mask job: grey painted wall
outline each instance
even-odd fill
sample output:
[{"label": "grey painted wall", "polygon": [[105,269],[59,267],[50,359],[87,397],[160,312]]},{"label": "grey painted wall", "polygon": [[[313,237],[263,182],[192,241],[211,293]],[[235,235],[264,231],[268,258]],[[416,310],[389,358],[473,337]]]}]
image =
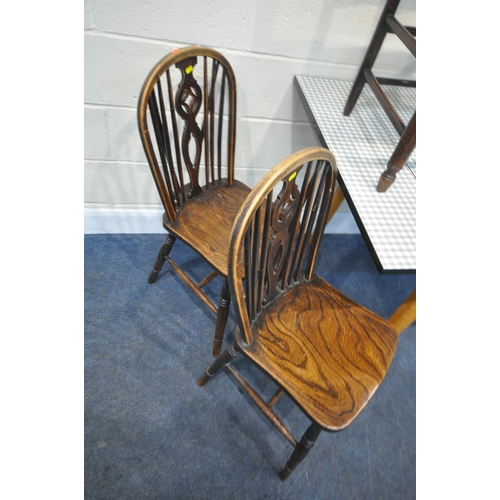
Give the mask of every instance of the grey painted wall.
[{"label": "grey painted wall", "polygon": [[[174,48],[195,44],[210,46],[225,54],[235,70],[238,91],[236,177],[251,186],[270,168],[292,152],[318,143],[293,84],[294,74],[302,74],[346,80],[353,80],[386,0],[213,0],[209,1],[113,0],[85,0],[85,167],[84,200],[86,209],[160,209],[161,205],[143,153],[136,125],[136,107],[138,94],[145,78],[152,66]],[[376,65],[376,75],[415,78],[415,60],[396,37],[387,37]],[[415,25],[415,0],[401,1],[397,16],[404,24]],[[345,204],[340,211],[349,211]]]}]

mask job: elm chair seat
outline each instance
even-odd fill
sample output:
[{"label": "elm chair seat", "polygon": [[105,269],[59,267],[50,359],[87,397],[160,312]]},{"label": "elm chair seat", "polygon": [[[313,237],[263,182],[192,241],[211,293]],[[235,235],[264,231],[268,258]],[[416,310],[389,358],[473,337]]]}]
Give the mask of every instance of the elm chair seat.
[{"label": "elm chair seat", "polygon": [[351,300],[315,274],[310,282],[299,284],[284,293],[282,297],[263,310],[252,329],[254,342],[247,347],[239,331],[236,340],[249,358],[273,378],[315,422],[325,429],[333,431],[341,430],[350,424],[364,407],[384,378],[396,349],[397,337],[393,327],[377,315]]},{"label": "elm chair seat", "polygon": [[197,197],[179,212],[174,222],[169,222],[165,213],[163,217],[163,225],[166,230],[183,241],[196,251],[202,254],[211,266],[215,268],[220,275],[227,276],[230,240],[232,225],[240,207],[250,192],[250,188],[240,182],[235,180],[232,186],[224,185],[206,192],[204,196]]}]

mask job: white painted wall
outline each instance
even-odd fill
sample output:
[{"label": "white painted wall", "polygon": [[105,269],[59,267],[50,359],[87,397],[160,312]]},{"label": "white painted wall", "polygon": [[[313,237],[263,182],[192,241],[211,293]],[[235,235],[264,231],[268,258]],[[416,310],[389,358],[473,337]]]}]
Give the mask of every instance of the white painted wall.
[{"label": "white painted wall", "polygon": [[[86,232],[157,232],[163,232],[160,219],[152,224],[144,222],[161,206],[141,145],[136,123],[137,98],[143,82],[151,67],[172,49],[195,44],[210,46],[222,52],[230,61],[236,74],[238,93],[236,167],[236,177],[251,186],[276,163],[297,150],[319,144],[293,85],[294,74],[302,74],[349,80],[354,79],[386,0],[147,0],[85,0],[85,172],[84,197],[86,212]],[[388,36],[374,68],[378,76],[415,78],[415,60],[396,37]],[[396,16],[405,24],[415,25],[415,0],[402,0]],[[348,207],[344,204],[336,216],[350,216]]]}]

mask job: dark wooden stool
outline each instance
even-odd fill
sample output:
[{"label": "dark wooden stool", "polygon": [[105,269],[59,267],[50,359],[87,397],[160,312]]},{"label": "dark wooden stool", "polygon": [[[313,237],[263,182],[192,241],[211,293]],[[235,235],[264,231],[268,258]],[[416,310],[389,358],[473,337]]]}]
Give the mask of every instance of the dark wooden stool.
[{"label": "dark wooden stool", "polygon": [[416,146],[416,111],[407,126],[402,120],[392,105],[381,85],[416,87],[416,81],[377,77],[373,74],[372,69],[387,33],[395,34],[416,58],[416,28],[404,26],[396,19],[395,14],[401,0],[388,0],[386,3],[352,88],[344,109],[344,115],[349,116],[360,95],[365,83],[368,83],[370,87],[385,113],[400,136],[398,144],[388,163],[387,168],[381,175],[377,188],[378,192],[385,192],[395,180],[397,173],[409,158]]}]

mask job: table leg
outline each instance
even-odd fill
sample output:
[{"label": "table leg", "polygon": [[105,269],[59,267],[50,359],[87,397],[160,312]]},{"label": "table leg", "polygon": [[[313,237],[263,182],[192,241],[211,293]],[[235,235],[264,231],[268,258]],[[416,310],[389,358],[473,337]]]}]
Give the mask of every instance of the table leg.
[{"label": "table leg", "polygon": [[416,320],[416,288],[390,317],[388,321],[395,327],[399,335],[409,326]]},{"label": "table leg", "polygon": [[337,186],[333,196],[332,204],[329,212],[327,218],[327,223],[331,219],[336,211],[344,200],[345,199],[342,191],[339,185],[337,183]]}]

